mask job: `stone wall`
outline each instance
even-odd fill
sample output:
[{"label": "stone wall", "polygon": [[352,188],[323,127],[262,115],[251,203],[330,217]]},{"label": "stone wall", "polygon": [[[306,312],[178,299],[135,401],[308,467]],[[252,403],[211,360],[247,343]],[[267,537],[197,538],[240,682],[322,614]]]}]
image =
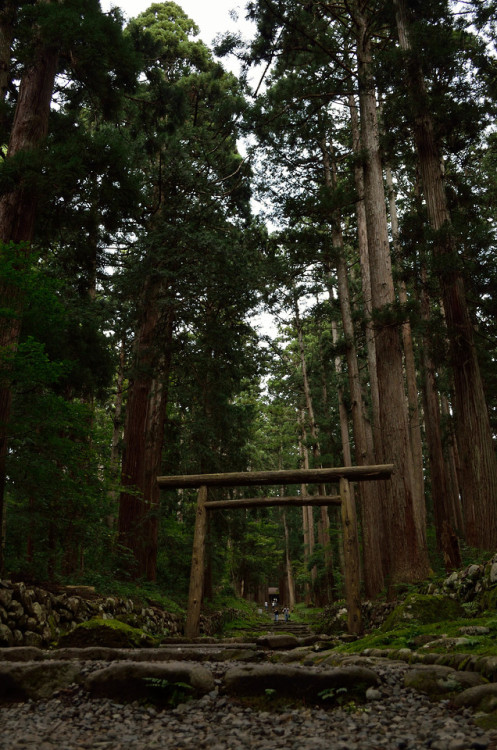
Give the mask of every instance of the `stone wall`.
[{"label": "stone wall", "polygon": [[97,617],[105,619],[119,619],[154,636],[174,636],[182,633],[184,624],[182,616],[165,612],[156,606],[145,607],[137,606],[131,600],[117,597],[82,596],[66,589],[56,593],[34,586],[6,581],[0,581],[0,646],[26,646],[49,647],[62,633],[72,630],[77,624]]},{"label": "stone wall", "polygon": [[[343,601],[340,601],[326,606],[318,619],[314,629],[319,633],[330,635],[337,635],[347,631],[347,609]],[[367,631],[380,627],[397,604],[397,602],[388,602],[363,600],[361,604],[361,610],[363,625]]]},{"label": "stone wall", "polygon": [[441,582],[430,583],[427,588],[427,594],[441,594],[456,599],[462,603],[474,603],[475,612],[482,611],[495,608],[497,603],[497,554],[483,564],[472,564],[463,569],[455,571]]},{"label": "stone wall", "polygon": [[[476,616],[485,611],[497,610],[497,554],[483,564],[471,564],[462,569],[455,571],[443,579],[431,582],[422,587],[423,592],[430,595],[440,595],[449,597],[465,605],[468,616],[472,614]],[[372,601],[363,601],[361,607],[364,626],[368,631],[380,627],[400,601],[396,600],[390,602]],[[347,611],[343,601],[327,606],[323,611],[317,631],[329,634],[336,634],[342,632],[346,629]]]}]

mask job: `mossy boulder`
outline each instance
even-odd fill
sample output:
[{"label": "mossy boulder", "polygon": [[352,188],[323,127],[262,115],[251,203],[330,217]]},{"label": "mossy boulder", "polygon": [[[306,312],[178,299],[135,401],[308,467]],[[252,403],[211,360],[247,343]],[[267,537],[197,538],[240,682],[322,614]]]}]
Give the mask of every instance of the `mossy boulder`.
[{"label": "mossy boulder", "polygon": [[407,624],[415,624],[424,625],[446,621],[453,621],[465,617],[465,611],[461,604],[454,599],[440,595],[424,595],[415,593],[410,595],[398,606],[392,612],[381,627],[382,631],[386,632]]},{"label": "mossy boulder", "polygon": [[405,686],[426,694],[430,696],[433,700],[440,699],[448,695],[453,695],[474,687],[483,685],[486,681],[482,676],[474,672],[461,672],[442,665],[420,665],[406,672],[404,680]]},{"label": "mossy boulder", "polygon": [[118,620],[95,618],[79,624],[74,629],[60,637],[57,646],[61,648],[73,647],[82,648],[93,646],[99,646],[111,648],[136,648],[151,647],[157,644],[155,639],[142,631]]},{"label": "mossy boulder", "polygon": [[296,637],[290,634],[277,634],[275,635],[268,635],[260,636],[256,641],[257,646],[264,648],[279,650],[282,649],[293,649],[297,647],[299,643]]},{"label": "mossy boulder", "polygon": [[19,662],[3,662],[0,666],[0,703],[31,700],[50,699],[57,690],[68,686],[79,679],[80,671],[80,666],[74,663],[59,660],[46,662],[39,661]]},{"label": "mossy boulder", "polygon": [[191,698],[202,696],[214,690],[215,682],[211,671],[201,665],[178,662],[170,662],[163,664],[138,663],[128,661],[114,664],[92,673],[86,680],[85,687],[93,697],[103,697],[125,702],[138,700],[158,704],[174,706]]},{"label": "mossy boulder", "polygon": [[245,665],[233,667],[227,671],[224,678],[223,691],[228,695],[238,698],[243,697],[264,696],[269,697],[276,696],[308,701],[326,700],[330,705],[353,700],[364,700],[367,689],[379,685],[379,678],[375,671],[366,667],[356,665],[318,670],[281,664],[263,664],[261,665]]},{"label": "mossy boulder", "polygon": [[470,707],[475,710],[482,711],[486,713],[492,713],[497,711],[497,684],[493,683],[486,684],[470,687],[455,697],[454,704],[457,708]]}]

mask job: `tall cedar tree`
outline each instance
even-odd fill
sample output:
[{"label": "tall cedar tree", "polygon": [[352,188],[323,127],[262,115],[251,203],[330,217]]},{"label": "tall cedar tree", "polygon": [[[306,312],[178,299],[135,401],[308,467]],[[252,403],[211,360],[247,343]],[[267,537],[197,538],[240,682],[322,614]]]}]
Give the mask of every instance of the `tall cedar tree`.
[{"label": "tall cedar tree", "polygon": [[[373,54],[375,36],[383,26],[381,16],[363,3],[332,3],[323,8],[319,3],[307,3],[305,7],[279,2],[251,3],[253,17],[258,21],[259,35],[252,53],[267,59],[277,52],[276,72],[283,71],[286,63],[290,69],[305,70],[305,64],[320,60],[328,70],[328,80],[336,76],[340,81],[344,70],[348,70],[348,85],[353,85],[357,80],[361,116],[360,121],[363,155],[366,213],[373,312],[376,332],[376,365],[380,398],[380,425],[381,443],[377,454],[386,462],[393,461],[399,469],[393,476],[387,492],[389,499],[384,508],[384,520],[387,530],[385,538],[389,547],[389,572],[393,580],[414,580],[424,577],[429,570],[424,521],[424,498],[415,492],[414,472],[408,428],[408,420],[404,390],[403,363],[398,326],[390,313],[395,300],[386,214],[374,79]],[[353,46],[357,61],[357,79],[350,70],[347,54]],[[337,44],[336,26],[346,29],[343,44]]]},{"label": "tall cedar tree", "polygon": [[[216,246],[223,245],[225,254],[230,235],[236,235],[237,203],[244,204],[248,195],[244,187],[244,165],[235,148],[236,114],[243,101],[236,80],[216,63],[203,43],[192,39],[199,30],[174,2],[153,5],[129,25],[129,34],[141,48],[148,66],[140,94],[144,116],[140,126],[149,161],[143,165],[145,173],[154,177],[148,196],[149,205],[140,243],[140,266],[135,265],[132,274],[138,273],[142,290],[137,312],[137,323],[127,404],[121,484],[128,488],[121,493],[119,512],[119,542],[131,552],[135,563],[134,574],[154,580],[156,576],[159,492],[155,478],[160,472],[174,331],[185,319],[185,302],[200,293],[204,274],[216,274]],[[209,267],[209,254],[213,256],[213,266]],[[230,209],[235,209],[232,219],[228,219]]]},{"label": "tall cedar tree", "polygon": [[434,233],[433,252],[437,265],[446,320],[454,385],[456,433],[460,459],[460,482],[464,514],[466,541],[472,546],[488,550],[495,548],[497,541],[497,464],[487,406],[474,338],[474,327],[468,306],[458,247],[444,185],[442,151],[434,124],[429,93],[424,76],[420,54],[412,40],[420,35],[416,25],[419,10],[410,11],[405,0],[394,0],[400,46],[403,51],[407,85],[411,107],[411,118],[428,218]]},{"label": "tall cedar tree", "polygon": [[[4,179],[0,199],[0,240],[2,244],[2,256],[11,262],[14,270],[22,277],[23,268],[30,260],[42,174],[51,167],[44,163],[45,145],[49,124],[50,108],[57,74],[66,73],[70,79],[92,89],[95,96],[113,100],[109,92],[118,90],[122,79],[119,67],[125,59],[126,76],[129,63],[126,58],[130,50],[122,41],[120,22],[112,15],[103,15],[98,0],[67,2],[40,0],[35,3],[20,3],[14,8],[9,4],[5,5],[0,16],[0,29],[2,77],[2,94],[7,89],[14,89],[15,105],[9,129],[8,147],[3,166]],[[16,349],[21,329],[24,300],[22,284],[13,283],[10,278],[2,278],[0,284],[3,314],[0,320],[0,349],[9,361]],[[0,519],[3,514],[8,425],[12,400],[9,365],[4,365],[0,375]],[[2,125],[5,121],[5,109],[2,102]],[[17,77],[20,81],[19,89],[14,86]]]}]

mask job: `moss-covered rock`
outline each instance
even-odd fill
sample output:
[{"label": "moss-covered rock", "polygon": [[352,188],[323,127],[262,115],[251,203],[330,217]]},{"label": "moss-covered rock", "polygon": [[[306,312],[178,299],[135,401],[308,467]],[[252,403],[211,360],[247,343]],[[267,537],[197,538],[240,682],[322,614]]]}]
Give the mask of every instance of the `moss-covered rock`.
[{"label": "moss-covered rock", "polygon": [[155,641],[152,637],[140,630],[118,620],[96,618],[79,624],[72,630],[60,637],[57,645],[61,648],[72,647],[84,648],[91,646],[99,646],[113,648],[136,648],[151,647],[155,645]]},{"label": "moss-covered rock", "polygon": [[63,661],[44,662],[40,661],[30,662],[25,663],[15,662],[3,662],[0,666],[0,703],[7,702],[46,699],[50,699],[55,691],[68,686],[79,678],[80,666],[76,664]]},{"label": "moss-covered rock", "polygon": [[135,663],[130,661],[111,665],[91,674],[86,680],[85,687],[93,697],[105,697],[124,702],[139,700],[157,704],[174,706],[192,697],[198,697],[212,691],[215,687],[214,677],[210,671],[201,665],[172,662],[165,664],[151,664],[143,662]]},{"label": "moss-covered rock", "polygon": [[487,682],[482,676],[473,672],[460,672],[447,666],[439,665],[420,665],[406,672],[404,680],[405,686],[427,694],[434,700],[440,699],[449,695],[460,693],[468,688],[482,685]]},{"label": "moss-covered rock", "polygon": [[465,618],[465,611],[460,603],[451,598],[438,595],[426,595],[414,593],[407,597],[401,604],[397,606],[382,625],[381,630],[385,632],[392,630],[401,625],[412,624],[416,623],[422,625]]},{"label": "moss-covered rock", "polygon": [[457,708],[468,707],[487,713],[494,713],[497,709],[497,684],[493,683],[489,683],[468,688],[454,698],[454,704]]},{"label": "moss-covered rock", "polygon": [[300,644],[295,636],[290,634],[274,635],[269,634],[269,635],[260,636],[256,641],[257,646],[264,648],[277,650],[286,649],[295,649]]},{"label": "moss-covered rock", "polygon": [[487,731],[493,730],[497,730],[497,711],[488,714],[486,713],[479,713],[474,716],[473,720],[476,725],[481,728]]}]

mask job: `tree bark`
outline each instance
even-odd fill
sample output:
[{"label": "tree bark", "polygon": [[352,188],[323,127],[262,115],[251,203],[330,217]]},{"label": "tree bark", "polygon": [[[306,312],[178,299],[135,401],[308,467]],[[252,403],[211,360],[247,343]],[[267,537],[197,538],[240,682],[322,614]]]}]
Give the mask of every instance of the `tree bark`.
[{"label": "tree bark", "polygon": [[[312,514],[309,514],[309,506],[302,506],[304,552],[304,562],[307,573],[310,558],[314,550],[314,522],[313,518],[312,507],[310,509]],[[300,415],[301,436],[299,438],[299,453],[305,470],[309,468],[308,453],[305,443],[306,438],[304,414],[302,409]],[[306,582],[305,589],[305,598],[306,604],[310,604],[312,596],[311,591],[316,575],[315,567],[312,568],[311,575],[311,584]],[[307,487],[305,483],[301,483],[301,493],[304,498],[308,495]]]},{"label": "tree bark", "polygon": [[[438,391],[436,383],[435,367],[429,354],[430,350],[430,343],[425,335],[423,343],[422,352],[424,416],[424,420],[428,452],[435,526],[438,546],[443,556],[446,573],[461,567],[461,558],[458,539],[454,529],[453,520],[453,511],[451,501],[451,490],[447,463],[444,456],[441,426],[441,416]],[[421,310],[423,319],[426,323],[430,316],[430,304],[426,289],[427,285],[423,283],[421,293]]]},{"label": "tree bark", "polygon": [[122,461],[121,452],[121,443],[123,436],[123,426],[122,422],[123,408],[124,384],[126,360],[126,341],[124,336],[120,343],[119,352],[119,361],[116,382],[116,391],[114,401],[113,425],[109,463],[110,478],[112,484],[109,494],[109,498],[111,506],[110,512],[107,518],[107,524],[110,529],[114,529],[118,510],[118,498],[119,494],[117,488],[120,473],[119,468]]},{"label": "tree bark", "polygon": [[135,576],[155,580],[157,554],[159,489],[156,478],[160,472],[167,399],[167,377],[169,372],[173,322],[173,314],[170,308],[161,314],[159,303],[163,284],[148,280],[143,303],[143,316],[135,344],[134,367],[130,380],[124,437],[124,448],[121,483],[130,490],[121,491],[119,513],[119,543],[131,552],[136,563]]},{"label": "tree bark", "polygon": [[467,544],[486,550],[495,549],[497,542],[497,460],[494,449],[489,417],[475,344],[473,327],[467,304],[463,279],[443,181],[441,154],[435,135],[424,78],[419,60],[413,51],[410,39],[410,20],[405,0],[394,0],[400,48],[406,53],[406,77],[413,118],[414,137],[429,222],[434,231],[433,250],[437,263],[448,332],[451,366],[453,371],[457,441],[461,465],[460,482]]},{"label": "tree bark", "polygon": [[288,593],[288,605],[290,609],[294,608],[296,602],[295,591],[295,587],[290,556],[289,533],[286,515],[286,512],[283,508],[282,515],[285,539],[285,564],[286,582]]},{"label": "tree bark", "polygon": [[[410,323],[407,319],[402,325],[402,335],[407,386],[409,430],[414,469],[415,490],[418,498],[416,505],[422,514],[419,524],[426,525],[426,514],[424,496],[423,455],[417,378],[412,331]],[[397,263],[400,263],[400,257],[399,228],[394,186],[391,168],[386,164],[385,171],[394,253]],[[398,283],[398,293],[399,301],[405,308],[408,301],[407,291],[405,281],[401,278]]]},{"label": "tree bark", "polygon": [[[34,52],[33,62],[25,71],[22,78],[7,150],[7,161],[21,152],[34,151],[40,147],[47,135],[49,114],[57,67],[58,55],[56,50],[45,48],[41,43]],[[0,239],[2,255],[15,264],[21,274],[28,255],[34,229],[36,209],[36,194],[22,179],[17,186],[0,198]],[[6,361],[16,353],[20,333],[24,302],[24,297],[20,288],[3,280],[0,284],[0,297],[3,309],[7,311],[0,319],[0,350],[6,354]],[[0,373],[0,518],[2,525],[0,537],[5,539],[5,498],[7,444],[12,398],[9,365],[4,364]],[[0,544],[0,574],[3,569],[3,548]]]},{"label": "tree bark", "polygon": [[[332,521],[329,513],[328,508],[322,508],[321,513],[320,526],[322,533],[320,541],[323,547],[325,556],[325,562],[327,570],[327,579],[328,601],[332,602],[336,588],[334,568],[334,556],[332,547],[330,529]],[[322,331],[319,327],[319,343],[320,365],[321,381],[322,401],[323,411],[325,414],[329,412],[328,395],[326,372],[322,343]],[[332,508],[332,518],[336,511]],[[324,485],[321,491],[326,492]]]},{"label": "tree bark", "polygon": [[362,291],[365,319],[365,333],[368,364],[369,390],[371,400],[372,416],[373,446],[376,452],[380,451],[381,444],[379,395],[376,365],[376,351],[375,334],[372,317],[371,277],[370,272],[366,213],[364,197],[364,172],[361,157],[362,148],[360,138],[360,128],[356,102],[352,93],[349,98],[350,120],[353,150],[355,156],[354,179],[358,200],[356,204],[357,233]]},{"label": "tree bark", "polygon": [[[356,465],[374,464],[374,449],[366,425],[365,406],[363,402],[351,307],[345,252],[340,217],[337,212],[333,218],[332,233],[333,245],[337,259],[336,266],[338,285],[338,296],[346,347],[346,357],[350,395],[352,423],[354,436]],[[383,544],[382,512],[380,490],[377,484],[365,484],[360,486],[365,588],[368,596],[373,597],[381,591],[384,585],[383,567],[381,551]],[[327,149],[322,149],[326,184],[330,190],[337,187],[336,164],[331,163]],[[344,459],[352,465],[350,445],[346,456],[344,448]],[[349,487],[353,502],[354,500],[353,487]],[[334,342],[337,335],[336,327],[333,332]],[[342,427],[342,437],[345,438],[345,431]],[[337,361],[336,368],[340,366]]]},{"label": "tree bark", "polygon": [[[302,324],[300,317],[297,298],[294,302],[295,323],[297,331],[304,394],[309,422],[309,428],[312,440],[312,447],[314,463],[314,467],[321,466],[321,451],[317,426],[314,411],[311,392],[307,370]],[[324,552],[327,582],[327,596],[323,596],[324,592],[320,593],[322,604],[326,604],[326,597],[331,601],[331,593],[333,577],[332,567],[332,560],[330,552],[329,519],[327,507],[323,505],[320,512],[321,541]],[[313,510],[311,506],[307,510],[309,517],[309,537],[312,542],[312,548],[314,548],[314,524],[310,522],[313,517]],[[304,444],[304,466],[309,469],[308,450]],[[321,483],[318,487],[318,494],[325,495],[325,489]],[[316,577],[316,568],[313,566],[313,583]]]},{"label": "tree bark", "polygon": [[[461,538],[465,538],[464,527],[464,520],[461,499],[461,494],[459,490],[459,471],[460,471],[456,436],[451,428],[449,433],[445,439],[444,452],[448,468],[448,478],[450,489],[450,494],[452,517],[456,531]],[[448,400],[444,393],[439,393],[441,415],[446,425],[453,426],[452,415]]]},{"label": "tree bark", "polygon": [[402,358],[398,327],[390,319],[390,309],[395,300],[389,244],[375,93],[372,71],[371,44],[366,20],[355,4],[361,132],[361,140],[364,151],[364,182],[373,314],[375,319],[377,367],[383,456],[388,456],[397,468],[388,489],[389,500],[384,510],[390,556],[391,581],[416,581],[426,577],[429,569],[425,529],[418,526],[419,513],[415,506],[413,466],[408,429],[408,419],[404,388]]}]

